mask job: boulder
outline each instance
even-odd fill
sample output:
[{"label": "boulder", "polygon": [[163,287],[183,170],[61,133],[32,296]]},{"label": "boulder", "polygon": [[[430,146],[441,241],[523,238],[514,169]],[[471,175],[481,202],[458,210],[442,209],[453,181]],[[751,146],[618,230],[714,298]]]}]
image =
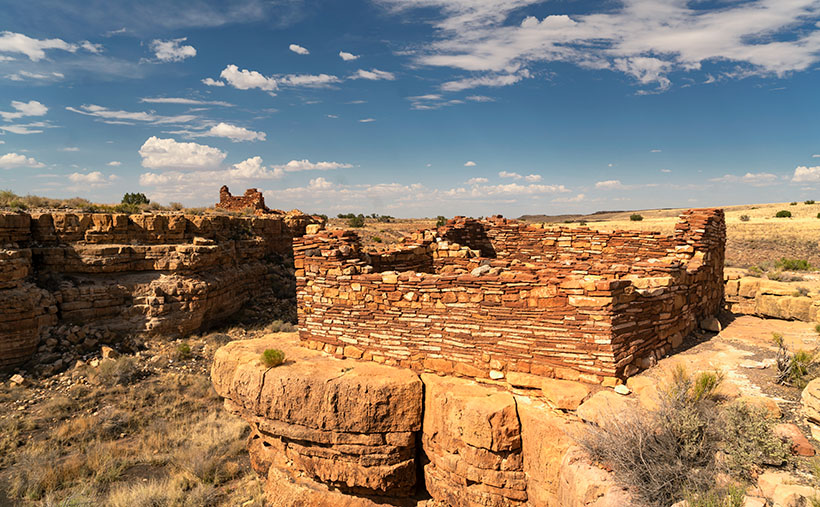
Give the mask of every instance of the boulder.
[{"label": "boulder", "polygon": [[564,507],[628,507],[636,504],[632,500],[628,492],[616,483],[613,473],[606,471],[590,462],[589,458],[579,447],[572,447],[564,456],[560,466],[560,480],[557,494],[558,500],[557,505]]},{"label": "boulder", "polygon": [[820,379],[814,379],[807,384],[801,395],[801,399],[802,413],[814,439],[819,441],[820,437]]},{"label": "boulder", "polygon": [[634,401],[628,398],[608,390],[603,390],[594,394],[579,406],[576,413],[583,421],[595,424],[602,427],[606,426],[607,421],[621,414],[626,414],[632,412],[636,409]]},{"label": "boulder", "polygon": [[564,410],[576,410],[581,403],[589,396],[591,390],[588,385],[574,381],[544,378],[541,383],[541,390],[544,397],[556,408]]},{"label": "boulder", "polygon": [[773,433],[786,442],[789,443],[793,454],[801,456],[814,456],[816,451],[808,440],[803,434],[799,427],[794,424],[788,423],[783,423],[776,425],[773,429]]}]

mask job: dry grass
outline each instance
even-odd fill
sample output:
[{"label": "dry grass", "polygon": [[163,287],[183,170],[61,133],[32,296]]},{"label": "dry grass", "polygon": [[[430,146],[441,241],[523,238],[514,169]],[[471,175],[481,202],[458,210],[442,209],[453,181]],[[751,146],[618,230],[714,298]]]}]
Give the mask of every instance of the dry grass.
[{"label": "dry grass", "polygon": [[[117,360],[103,361],[97,369],[74,370],[26,387],[0,386],[0,505],[4,505],[4,493],[9,503],[17,505],[205,506],[210,505],[243,505],[250,507],[263,505],[262,482],[251,469],[246,450],[248,425],[240,419],[226,414],[209,380],[208,371],[213,351],[236,333],[233,329],[189,341],[197,356],[179,361],[176,344],[166,342],[161,345],[159,368],[146,357],[125,356]],[[20,400],[29,400],[25,410],[16,410]]]}]

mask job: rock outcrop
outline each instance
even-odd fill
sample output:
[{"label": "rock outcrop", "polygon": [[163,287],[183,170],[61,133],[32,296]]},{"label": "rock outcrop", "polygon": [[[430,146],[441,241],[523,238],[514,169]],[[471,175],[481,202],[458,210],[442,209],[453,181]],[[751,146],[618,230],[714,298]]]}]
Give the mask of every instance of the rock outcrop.
[{"label": "rock outcrop", "polygon": [[[296,233],[285,218],[275,215],[263,217],[237,217],[222,215],[69,213],[0,213],[0,369],[22,364],[38,350],[47,356],[64,351],[66,344],[59,338],[48,334],[58,324],[88,326],[120,335],[151,334],[184,335],[221,322],[235,314],[250,300],[263,294],[292,300],[295,294],[292,260],[292,240]],[[294,223],[301,233],[312,218],[305,216],[303,221],[294,216]]]},{"label": "rock outcrop", "polygon": [[[295,333],[231,343],[216,351],[211,378],[227,409],[250,423],[252,431],[249,443],[250,460],[260,476],[265,477],[268,500],[274,505],[307,505],[365,507],[380,505],[416,505],[419,498],[431,497],[435,505],[463,507],[631,505],[600,502],[602,498],[629,499],[614,483],[612,475],[594,466],[576,448],[569,462],[565,457],[573,447],[572,434],[579,423],[545,402],[466,379],[425,374],[420,377],[409,369],[343,359],[300,347]],[[285,364],[268,369],[259,362],[266,348],[280,348],[286,355]]]},{"label": "rock outcrop", "polygon": [[732,312],[740,314],[757,315],[762,317],[809,322],[820,322],[820,293],[816,290],[809,290],[799,283],[793,283],[781,282],[754,277],[742,277],[737,274],[733,273],[726,276],[725,287],[725,294],[727,305]]}]

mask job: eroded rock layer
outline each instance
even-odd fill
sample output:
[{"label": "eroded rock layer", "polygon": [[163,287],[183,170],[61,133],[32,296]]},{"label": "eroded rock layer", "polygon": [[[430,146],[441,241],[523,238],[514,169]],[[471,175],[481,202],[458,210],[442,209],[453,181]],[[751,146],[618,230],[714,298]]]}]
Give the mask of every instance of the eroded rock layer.
[{"label": "eroded rock layer", "polygon": [[51,213],[0,213],[0,369],[25,363],[38,350],[50,358],[63,344],[57,340],[41,340],[52,327],[61,324],[97,327],[120,334],[151,334],[184,335],[221,322],[235,314],[253,297],[271,291],[284,299],[294,298],[295,291],[292,263],[292,241],[295,234],[302,234],[312,217],[281,216],[247,217],[221,215],[72,213],[55,212]]},{"label": "eroded rock layer", "polygon": [[[250,422],[253,430],[249,446],[254,467],[264,477],[275,467],[281,473],[297,472],[318,483],[355,495],[386,495],[398,497],[411,495],[416,484],[416,437],[421,428],[422,382],[413,372],[374,364],[339,360],[290,344],[274,344],[267,339],[229,343],[215,354],[211,377],[217,392],[226,399],[226,407]],[[287,360],[283,366],[268,369],[260,361],[262,352],[273,345],[284,350]]]}]

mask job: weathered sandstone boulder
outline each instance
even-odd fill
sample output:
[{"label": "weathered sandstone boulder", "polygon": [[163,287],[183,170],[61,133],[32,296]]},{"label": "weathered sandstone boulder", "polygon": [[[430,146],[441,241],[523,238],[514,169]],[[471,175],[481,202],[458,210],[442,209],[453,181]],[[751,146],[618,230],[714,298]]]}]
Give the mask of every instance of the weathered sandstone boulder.
[{"label": "weathered sandstone boulder", "polygon": [[815,379],[808,383],[801,395],[802,412],[811,432],[813,438],[816,440],[820,439],[820,379]]},{"label": "weathered sandstone boulder", "polygon": [[[421,429],[422,383],[414,372],[371,363],[361,363],[337,359],[288,343],[278,343],[267,338],[231,343],[217,351],[212,368],[212,378],[216,391],[226,399],[226,407],[252,424],[251,455],[256,471],[269,474],[272,467],[295,470],[316,482],[357,494],[405,496],[411,493],[416,483],[416,434]],[[267,368],[259,362],[260,355],[267,348],[280,348],[286,353],[286,362],[277,368]]]},{"label": "weathered sandstone boulder", "polygon": [[590,462],[588,456],[579,448],[573,447],[565,454],[560,466],[560,476],[558,490],[558,501],[556,505],[563,507],[627,507],[634,504],[629,494],[620,486],[616,484],[613,473],[606,471]]}]

